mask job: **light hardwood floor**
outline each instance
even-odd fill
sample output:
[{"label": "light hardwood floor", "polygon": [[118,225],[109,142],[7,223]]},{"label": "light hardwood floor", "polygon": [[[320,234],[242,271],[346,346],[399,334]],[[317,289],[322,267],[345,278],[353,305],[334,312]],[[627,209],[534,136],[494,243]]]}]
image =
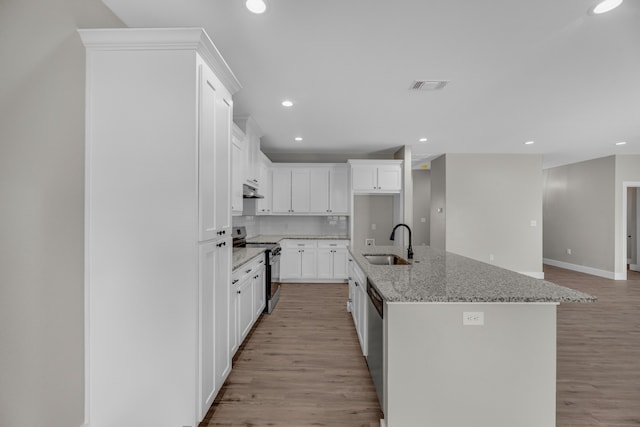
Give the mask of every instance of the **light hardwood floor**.
[{"label": "light hardwood floor", "polygon": [[272,314],[263,316],[236,356],[231,374],[201,426],[367,426],[378,426],[381,414],[374,387],[361,351],[350,313],[346,312],[347,284],[282,284],[280,302]]},{"label": "light hardwood floor", "polygon": [[591,304],[561,304],[558,309],[557,368],[557,427],[587,427],[593,426],[608,427],[640,426],[640,272],[629,272],[627,281],[615,281],[545,265],[545,279],[563,285],[598,296],[598,302]]},{"label": "light hardwood floor", "polygon": [[[347,294],[346,285],[325,284],[313,285],[284,284],[280,302],[272,315],[264,316],[236,356],[233,371],[201,426],[378,426],[381,415],[377,400],[349,313],[345,309]],[[614,281],[545,265],[545,279],[563,285],[595,295],[600,299],[595,304],[561,304],[558,309],[557,427],[640,427],[640,273],[630,272],[627,281]]]}]

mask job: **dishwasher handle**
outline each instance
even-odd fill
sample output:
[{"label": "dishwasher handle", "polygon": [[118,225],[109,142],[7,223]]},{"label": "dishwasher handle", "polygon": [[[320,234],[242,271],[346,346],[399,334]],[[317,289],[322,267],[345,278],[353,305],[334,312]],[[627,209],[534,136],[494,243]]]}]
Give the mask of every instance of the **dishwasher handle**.
[{"label": "dishwasher handle", "polygon": [[367,293],[372,304],[375,308],[381,318],[384,318],[383,311],[384,305],[384,301],[379,293],[373,286],[367,278]]}]

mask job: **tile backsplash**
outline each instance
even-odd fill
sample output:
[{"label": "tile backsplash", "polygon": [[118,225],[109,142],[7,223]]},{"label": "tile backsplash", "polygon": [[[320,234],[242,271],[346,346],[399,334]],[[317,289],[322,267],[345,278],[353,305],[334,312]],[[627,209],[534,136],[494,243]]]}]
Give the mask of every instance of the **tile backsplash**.
[{"label": "tile backsplash", "polygon": [[233,218],[233,226],[246,226],[248,238],[258,235],[301,235],[318,236],[327,235],[348,236],[348,231],[349,217],[345,216],[239,216]]}]

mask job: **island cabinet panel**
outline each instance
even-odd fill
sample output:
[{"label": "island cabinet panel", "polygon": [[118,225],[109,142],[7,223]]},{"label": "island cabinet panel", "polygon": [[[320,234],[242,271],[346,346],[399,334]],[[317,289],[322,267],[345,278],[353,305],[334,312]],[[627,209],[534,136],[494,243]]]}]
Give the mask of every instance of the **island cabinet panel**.
[{"label": "island cabinet panel", "polygon": [[[555,427],[556,368],[556,303],[519,304],[499,303],[476,304],[454,303],[387,303],[384,320],[385,360],[385,419],[387,427],[399,427],[416,425],[498,427]],[[464,312],[481,312],[484,316],[484,325],[463,325]]]}]

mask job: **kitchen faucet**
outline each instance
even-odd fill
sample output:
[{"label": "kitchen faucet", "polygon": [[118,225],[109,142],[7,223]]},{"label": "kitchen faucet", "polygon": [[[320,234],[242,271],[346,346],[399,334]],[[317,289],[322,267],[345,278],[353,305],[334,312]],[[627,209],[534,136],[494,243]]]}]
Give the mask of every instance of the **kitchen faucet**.
[{"label": "kitchen faucet", "polygon": [[411,229],[408,225],[401,223],[394,227],[392,231],[389,239],[393,241],[395,232],[398,227],[403,226],[407,228],[409,235],[408,255],[408,259],[413,259],[412,240],[412,234]]}]

